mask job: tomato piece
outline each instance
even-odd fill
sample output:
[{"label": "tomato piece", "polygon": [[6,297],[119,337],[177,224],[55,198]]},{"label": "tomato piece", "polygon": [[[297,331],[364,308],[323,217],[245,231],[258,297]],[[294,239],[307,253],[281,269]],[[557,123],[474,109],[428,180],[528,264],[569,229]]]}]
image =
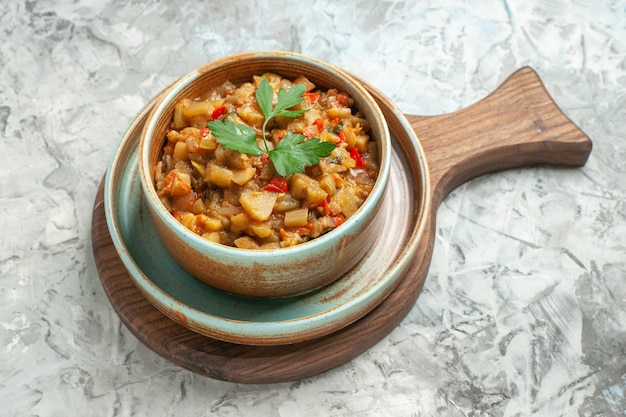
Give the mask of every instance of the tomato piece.
[{"label": "tomato piece", "polygon": [[332,217],[334,216],[334,214],[330,208],[329,204],[328,206],[328,201],[325,199],[317,206],[322,210],[323,214],[328,215]]},{"label": "tomato piece", "polygon": [[339,92],[336,97],[337,97],[337,101],[340,105],[344,107],[348,107],[349,103],[350,96],[345,92]]},{"label": "tomato piece", "polygon": [[357,148],[352,148],[350,151],[350,155],[352,159],[354,159],[356,163],[356,167],[359,168],[363,167],[365,163],[362,157]]},{"label": "tomato piece", "polygon": [[283,177],[274,177],[264,188],[264,190],[269,191],[280,193],[286,193],[288,190],[288,184],[287,180]]},{"label": "tomato piece", "polygon": [[340,215],[332,216],[333,221],[334,220],[336,227],[338,227],[345,222],[345,218],[343,215],[339,214]]},{"label": "tomato piece", "polygon": [[172,189],[173,183],[175,179],[175,173],[171,170],[166,176],[164,180],[165,184],[164,189],[163,187],[162,192],[165,194],[170,194]]},{"label": "tomato piece", "polygon": [[211,116],[213,120],[217,119],[226,113],[226,106],[222,105],[214,109],[211,115]]},{"label": "tomato piece", "polygon": [[304,226],[296,228],[293,232],[301,236],[305,236],[309,235],[311,231],[312,225],[311,223],[308,223]]},{"label": "tomato piece", "polygon": [[315,103],[318,99],[320,94],[319,91],[314,91],[316,92],[307,92],[302,94],[302,97],[308,97],[311,103]]}]

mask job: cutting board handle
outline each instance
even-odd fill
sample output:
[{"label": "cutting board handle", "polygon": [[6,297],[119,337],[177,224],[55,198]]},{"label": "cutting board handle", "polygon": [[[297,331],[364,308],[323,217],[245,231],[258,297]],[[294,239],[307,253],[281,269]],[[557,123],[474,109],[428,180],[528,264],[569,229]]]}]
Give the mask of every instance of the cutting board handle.
[{"label": "cutting board handle", "polygon": [[430,173],[430,181],[434,207],[438,206],[445,197],[458,186],[475,177],[499,170],[542,164],[569,166],[583,166],[586,162],[593,146],[588,136],[565,115],[550,96],[536,72],[531,67],[523,67],[514,73],[491,94],[475,104],[453,113],[436,116],[406,116],[423,146]]}]

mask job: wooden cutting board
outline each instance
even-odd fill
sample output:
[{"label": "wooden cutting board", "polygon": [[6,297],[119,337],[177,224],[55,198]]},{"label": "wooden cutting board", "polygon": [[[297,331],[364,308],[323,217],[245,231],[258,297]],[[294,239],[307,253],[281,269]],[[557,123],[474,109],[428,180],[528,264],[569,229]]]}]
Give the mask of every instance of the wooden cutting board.
[{"label": "wooden cutting board", "polygon": [[[111,239],[105,217],[103,199],[103,183],[99,189],[93,206],[92,229],[93,251],[98,272],[108,298],[122,321],[141,342],[166,359],[196,373],[220,380],[242,383],[273,383],[297,380],[323,372],[348,362],[374,345],[392,331],[412,308],[423,287],[433,253],[437,209],[442,200],[456,187],[477,176],[505,169],[541,164],[580,166],[585,165],[592,148],[591,140],[568,119],[553,101],[533,69],[526,67],[517,71],[489,96],[475,104],[457,112],[439,116],[405,116],[420,140],[428,167],[431,188],[432,210],[426,219],[425,232],[410,268],[392,293],[371,312],[351,325],[321,338],[295,344],[271,346],[254,346],[235,344],[212,339],[194,332],[172,321],[149,303],[134,285]],[[366,85],[381,106],[393,135],[402,138],[406,133],[392,103],[378,91]]]}]

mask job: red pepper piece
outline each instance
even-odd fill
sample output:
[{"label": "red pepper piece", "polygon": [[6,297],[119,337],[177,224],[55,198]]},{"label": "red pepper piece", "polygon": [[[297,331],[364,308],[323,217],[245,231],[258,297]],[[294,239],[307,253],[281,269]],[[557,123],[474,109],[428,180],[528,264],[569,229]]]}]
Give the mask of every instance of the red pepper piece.
[{"label": "red pepper piece", "polygon": [[340,139],[339,143],[346,142],[345,136],[343,132],[344,131],[342,131],[338,133],[339,141]]},{"label": "red pepper piece", "polygon": [[337,97],[337,101],[340,105],[344,107],[348,107],[350,97],[348,93],[344,92],[339,92],[336,97]]},{"label": "red pepper piece", "polygon": [[296,233],[301,236],[305,236],[309,235],[311,231],[312,225],[311,223],[307,223],[305,226],[297,227],[294,231],[294,233]]},{"label": "red pepper piece", "polygon": [[330,208],[329,204],[328,206],[328,202],[326,199],[322,201],[318,206],[322,210],[325,215],[334,216],[334,214]]},{"label": "red pepper piece", "polygon": [[362,157],[357,148],[352,148],[350,151],[350,155],[352,159],[354,159],[356,163],[356,167],[359,168],[363,167],[365,163]]},{"label": "red pepper piece", "polygon": [[175,177],[175,173],[174,171],[170,171],[166,176],[164,180],[165,183],[165,187],[161,191],[165,194],[170,194],[171,192]]},{"label": "red pepper piece", "polygon": [[319,91],[314,91],[316,92],[307,92],[302,94],[302,97],[308,97],[311,103],[315,103],[319,97],[320,94]]},{"label": "red pepper piece", "polygon": [[340,215],[332,216],[333,221],[334,220],[336,227],[338,227],[345,222],[345,218],[342,214],[338,214]]},{"label": "red pepper piece", "polygon": [[269,191],[280,193],[286,193],[288,190],[288,184],[287,180],[283,177],[274,177],[264,188],[264,190]]},{"label": "red pepper piece", "polygon": [[214,109],[211,115],[211,116],[213,120],[217,119],[226,113],[227,109],[226,110],[226,106],[222,105]]},{"label": "red pepper piece", "polygon": [[324,127],[324,119],[320,118],[317,118],[314,122],[315,126],[316,125],[319,132],[322,132]]}]

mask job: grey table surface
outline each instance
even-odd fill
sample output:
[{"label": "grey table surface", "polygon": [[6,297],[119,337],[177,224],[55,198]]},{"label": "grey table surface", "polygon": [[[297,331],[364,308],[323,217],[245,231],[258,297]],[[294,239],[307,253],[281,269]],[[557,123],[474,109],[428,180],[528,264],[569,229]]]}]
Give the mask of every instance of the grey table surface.
[{"label": "grey table surface", "polygon": [[[0,416],[291,416],[302,415],[345,416],[626,416],[626,4],[624,0],[461,1],[224,1],[186,2],[163,0],[130,2],[118,0],[32,1],[5,0],[0,5],[0,153],[4,158],[0,168]],[[430,115],[449,113],[482,99],[520,66],[533,66],[562,110],[592,138],[595,147],[586,166],[576,169],[541,167],[507,171],[478,178],[456,189],[439,207],[435,250],[423,293],[398,327],[379,343],[349,363],[301,381],[266,385],[244,385],[208,379],[168,362],[138,341],[121,323],[102,289],[92,254],[90,222],[96,190],[123,132],[146,101],[174,80],[202,64],[237,52],[260,49],[289,50],[313,56],[347,69],[381,89],[407,114]]]}]

